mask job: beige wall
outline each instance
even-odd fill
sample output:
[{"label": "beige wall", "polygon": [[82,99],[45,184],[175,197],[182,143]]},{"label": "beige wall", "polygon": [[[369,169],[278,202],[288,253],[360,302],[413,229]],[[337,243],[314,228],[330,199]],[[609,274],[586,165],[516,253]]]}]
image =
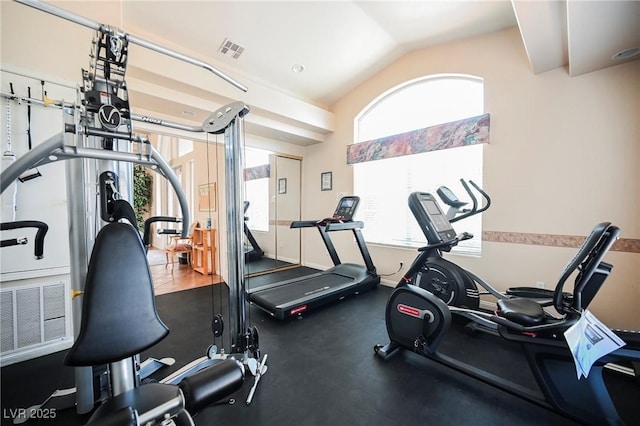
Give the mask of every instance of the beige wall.
[{"label": "beige wall", "polygon": [[[597,222],[607,220],[619,226],[624,238],[640,238],[640,127],[640,65],[639,61],[576,77],[570,77],[565,69],[557,69],[538,75],[531,73],[518,31],[514,28],[473,39],[417,51],[408,54],[341,99],[332,109],[337,119],[335,132],[322,144],[308,147],[304,160],[303,199],[303,217],[325,217],[334,206],[338,192],[352,192],[352,168],[345,163],[345,147],[353,141],[353,121],[355,116],[380,94],[405,81],[425,75],[447,73],[470,74],[484,78],[485,86],[485,111],[491,114],[491,143],[484,148],[484,185],[495,203],[483,216],[484,230],[575,235],[585,236]],[[455,261],[477,272],[500,289],[515,285],[532,285],[542,280],[548,289],[553,287],[564,265],[575,253],[574,249],[495,243],[484,243],[482,258],[455,257]],[[613,252],[605,258],[615,265],[614,272],[591,307],[594,313],[612,327],[640,328],[640,254]],[[371,245],[370,251],[380,274],[395,272],[401,260],[406,266],[415,256],[415,251]],[[305,233],[303,242],[305,263],[329,265],[328,257],[316,240],[318,236]],[[338,239],[338,250],[345,253],[343,261],[359,261],[357,251],[348,247],[349,238]],[[319,190],[320,173],[324,171],[333,171],[334,191],[324,193]],[[385,279],[396,283],[400,274]]]},{"label": "beige wall", "polygon": [[[586,235],[597,221],[609,220],[621,227],[623,238],[640,239],[640,60],[576,77],[569,77],[565,69],[557,69],[536,76],[531,72],[518,31],[513,29],[463,41],[412,52],[385,69],[347,95],[331,108],[336,121],[334,134],[328,135],[325,142],[305,148],[293,146],[273,150],[303,157],[302,219],[322,218],[331,214],[341,193],[350,194],[353,190],[352,168],[345,164],[345,146],[353,142],[353,118],[380,94],[402,82],[429,74],[451,73],[472,74],[485,79],[485,110],[491,114],[491,142],[484,150],[484,185],[495,202],[483,218],[485,230],[578,235]],[[1,2],[2,20],[2,67],[46,79],[74,84],[80,80],[80,68],[86,68],[92,31],[12,2]],[[574,250],[498,243],[485,243],[482,258],[456,258],[460,263],[473,269],[500,288],[544,281],[549,288]],[[592,307],[595,314],[613,327],[640,328],[640,254],[613,252],[606,258],[615,265],[614,272]],[[132,62],[134,66],[165,73],[181,84],[193,84],[205,77],[175,61],[164,67],[166,59],[138,49]],[[372,256],[380,273],[394,273],[400,261],[409,264],[416,251],[371,246]],[[307,265],[330,266],[331,262],[315,231],[303,233],[303,260]],[[71,2],[64,5],[69,10],[103,22],[119,22],[119,7],[94,7],[85,2]],[[351,237],[343,233],[333,237],[344,262],[361,262],[360,257]],[[333,191],[320,191],[320,172],[333,171]],[[218,177],[220,229],[224,229],[223,175]],[[267,140],[259,140],[251,146],[267,147],[280,144]],[[188,106],[195,98],[186,96],[174,99]],[[221,232],[220,247],[225,247],[225,233]],[[385,279],[392,283],[399,278],[397,274]],[[295,113],[281,110],[281,115],[287,117]]]}]

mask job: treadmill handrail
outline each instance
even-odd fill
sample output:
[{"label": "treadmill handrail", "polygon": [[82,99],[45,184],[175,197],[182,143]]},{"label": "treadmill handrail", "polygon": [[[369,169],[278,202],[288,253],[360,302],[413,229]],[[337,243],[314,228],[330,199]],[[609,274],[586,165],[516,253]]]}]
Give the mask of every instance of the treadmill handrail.
[{"label": "treadmill handrail", "polygon": [[335,231],[348,230],[361,229],[364,227],[364,223],[361,221],[354,221],[352,222],[348,222],[330,223],[326,224],[325,228],[324,228],[326,232]]},{"label": "treadmill handrail", "polygon": [[290,225],[290,229],[297,228],[301,228],[314,227],[316,226],[318,222],[316,221],[292,221]]},{"label": "treadmill handrail", "polygon": [[328,219],[324,219],[319,221],[295,221],[291,222],[290,227],[291,229],[300,228],[323,227],[325,231],[337,231],[346,230],[361,229],[364,227],[364,223],[361,221],[351,221],[347,222],[337,221],[328,221]]}]

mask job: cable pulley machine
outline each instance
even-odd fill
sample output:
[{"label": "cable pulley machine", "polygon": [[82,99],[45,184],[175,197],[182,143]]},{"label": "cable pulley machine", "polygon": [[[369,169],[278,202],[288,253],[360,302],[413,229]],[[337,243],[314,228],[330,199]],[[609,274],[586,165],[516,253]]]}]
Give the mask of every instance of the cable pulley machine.
[{"label": "cable pulley machine", "polygon": [[[178,178],[169,165],[151,145],[148,139],[132,132],[132,121],[139,121],[190,132],[224,134],[228,239],[227,239],[230,322],[231,347],[228,354],[212,345],[206,355],[162,382],[173,383],[188,374],[223,359],[234,358],[259,374],[267,369],[260,367],[257,328],[247,328],[247,311],[244,275],[242,167],[243,118],[250,110],[243,102],[234,102],[212,113],[201,126],[191,126],[133,113],[130,108],[127,86],[124,79],[130,43],[205,69],[242,91],[247,91],[247,87],[210,65],[118,29],[101,24],[40,1],[16,0],[14,1],[97,31],[92,46],[90,69],[82,72],[82,85],[79,89],[77,103],[48,100],[47,105],[63,109],[64,130],[36,146],[14,162],[0,174],[0,193],[4,191],[27,170],[59,160],[73,160],[66,162],[67,193],[74,196],[67,198],[70,224],[70,278],[73,295],[82,294],[88,264],[94,240],[99,229],[116,220],[114,206],[119,199],[133,203],[132,164],[139,164],[157,172],[169,181],[176,193],[181,209],[184,238],[189,228],[189,213],[187,199]],[[92,410],[99,397],[94,395],[93,373],[91,367],[76,367],[75,405],[78,413],[83,414]],[[116,387],[111,393],[118,394],[137,386],[140,378],[130,362],[110,366],[110,374]],[[74,298],[72,307],[75,333],[79,330],[82,306],[80,298]],[[223,333],[222,317],[216,316],[214,333]],[[57,395],[68,398],[71,392],[57,391]],[[97,199],[99,212],[91,211]],[[33,104],[41,103],[36,99],[28,99]]]}]

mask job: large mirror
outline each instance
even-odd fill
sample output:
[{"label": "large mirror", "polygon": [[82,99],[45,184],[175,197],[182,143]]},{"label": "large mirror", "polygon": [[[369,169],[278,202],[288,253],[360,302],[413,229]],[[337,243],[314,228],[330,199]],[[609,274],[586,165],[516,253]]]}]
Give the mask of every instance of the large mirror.
[{"label": "large mirror", "polygon": [[[244,240],[247,275],[256,275],[300,265],[301,259],[301,242],[300,229],[289,229],[291,221],[300,220],[301,198],[301,159],[254,148],[245,148],[245,227]],[[213,229],[218,233],[216,246],[223,244],[219,239],[225,235],[225,212],[217,208],[224,205],[224,145],[207,144],[198,141],[160,134],[148,134],[151,143],[171,166],[182,183],[190,209],[192,223],[198,223],[202,229]],[[181,216],[177,199],[172,188],[165,179],[152,179],[152,201],[148,212],[148,216]],[[151,237],[151,246],[162,251],[170,241],[170,236],[156,234]],[[180,224],[167,223],[157,225],[164,228],[182,229]],[[220,265],[216,264],[212,273],[220,275]]]},{"label": "large mirror", "polygon": [[289,228],[291,221],[300,220],[301,159],[249,148],[245,153],[246,170],[245,175],[246,218],[245,243],[246,270],[248,275],[255,275],[274,270],[292,267],[300,264],[301,254],[300,230]]}]

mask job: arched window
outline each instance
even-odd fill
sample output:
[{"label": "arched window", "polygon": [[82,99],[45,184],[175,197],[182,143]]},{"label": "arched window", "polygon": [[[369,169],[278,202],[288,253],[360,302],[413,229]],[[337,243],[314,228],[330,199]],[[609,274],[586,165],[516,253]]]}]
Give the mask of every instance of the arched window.
[{"label": "arched window", "polygon": [[[415,191],[425,191],[435,194],[438,187],[445,184],[463,200],[468,198],[459,182],[462,177],[482,185],[482,167],[483,143],[407,155],[383,157],[354,164],[354,193],[362,198],[358,217],[365,222],[367,242],[396,246],[413,247],[424,245],[426,241],[407,205],[408,194]],[[355,119],[354,130],[356,142],[371,141],[385,137],[484,114],[484,98],[483,79],[471,76],[453,75],[438,75],[425,77],[402,84],[381,95],[363,110]],[[456,251],[479,255],[481,248],[481,215],[476,215],[454,224],[457,232],[470,231],[475,237],[460,244]],[[441,202],[443,212],[449,208]]]}]

